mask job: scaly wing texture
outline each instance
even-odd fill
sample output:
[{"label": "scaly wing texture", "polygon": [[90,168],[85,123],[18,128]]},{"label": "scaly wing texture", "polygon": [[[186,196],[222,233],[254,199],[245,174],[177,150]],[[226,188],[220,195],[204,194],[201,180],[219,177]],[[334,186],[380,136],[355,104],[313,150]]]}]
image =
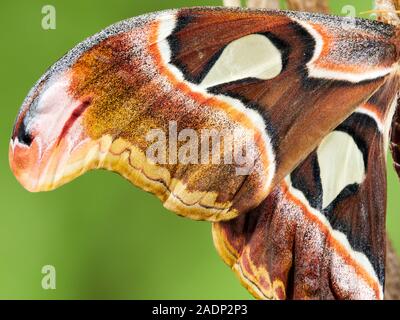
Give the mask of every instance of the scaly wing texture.
[{"label": "scaly wing texture", "polygon": [[[400,111],[398,107],[393,118],[393,120],[390,135],[390,148],[392,155],[394,163],[394,167],[396,171],[398,176],[400,177]],[[399,105],[399,101],[397,101],[397,105]]]},{"label": "scaly wing texture", "polygon": [[[230,219],[257,206],[281,180],[312,151],[326,134],[338,125],[375,92],[395,68],[398,58],[399,45],[395,27],[372,21],[358,20],[350,26],[337,17],[302,13],[212,8],[191,8],[152,14],[120,22],[83,42],[73,49],[44,75],[26,98],[16,122],[10,146],[10,163],[15,174],[24,186],[32,191],[49,190],[69,181],[90,169],[105,168],[119,173],[136,185],[157,195],[168,209],[192,218],[216,221]],[[245,175],[237,173],[238,164],[226,162],[200,164],[190,160],[184,163],[170,157],[158,163],[146,155],[152,144],[147,135],[152,128],[165,134],[168,150],[176,150],[185,145],[184,139],[174,142],[170,135],[172,129],[178,133],[187,128],[200,137],[202,129],[237,131],[241,139],[250,135],[252,143],[249,148],[253,161],[251,171]],[[221,147],[217,153],[225,155]]]},{"label": "scaly wing texture", "polygon": [[324,139],[315,151],[310,154],[263,202],[259,207],[229,222],[214,223],[213,228],[214,241],[218,251],[226,263],[230,265],[245,286],[258,298],[277,299],[289,298],[298,299],[383,299],[385,249],[386,171],[387,132],[395,109],[399,82],[395,75],[366,103],[361,105],[355,112]]}]

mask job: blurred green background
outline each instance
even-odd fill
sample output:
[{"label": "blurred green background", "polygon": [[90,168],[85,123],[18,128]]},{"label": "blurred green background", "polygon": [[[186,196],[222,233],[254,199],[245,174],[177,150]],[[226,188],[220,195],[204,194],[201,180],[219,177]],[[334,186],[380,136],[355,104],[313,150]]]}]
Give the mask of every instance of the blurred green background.
[{"label": "blurred green background", "polygon": [[[210,223],[196,222],[178,217],[164,209],[156,198],[132,186],[115,174],[103,171],[91,172],[54,192],[33,194],[24,190],[13,177],[8,164],[8,144],[15,116],[27,92],[44,71],[68,50],[82,40],[114,22],[144,13],[169,8],[198,5],[219,5],[223,0],[117,0],[109,1],[91,0],[47,1],[33,0],[7,0],[0,3],[0,61],[1,65],[0,92],[1,101],[0,118],[0,298],[45,299],[84,299],[95,298],[150,299],[247,299],[251,297],[239,283],[234,275],[218,256],[212,243]],[[388,227],[397,249],[400,249],[399,185],[389,159],[389,184]],[[48,4],[55,5],[57,16],[57,30],[45,30],[41,29],[42,7]],[[49,264],[55,266],[57,273],[57,290],[42,290],[42,267]],[[355,5],[357,12],[372,9],[371,1],[361,0],[331,1],[332,10],[339,15],[344,5]]]}]

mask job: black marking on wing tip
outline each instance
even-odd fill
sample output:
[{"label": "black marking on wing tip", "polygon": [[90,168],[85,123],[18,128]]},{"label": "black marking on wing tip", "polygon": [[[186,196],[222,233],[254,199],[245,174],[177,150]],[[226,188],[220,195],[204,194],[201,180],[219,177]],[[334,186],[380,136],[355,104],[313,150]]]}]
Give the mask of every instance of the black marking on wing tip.
[{"label": "black marking on wing tip", "polygon": [[27,146],[30,146],[33,140],[33,136],[28,131],[25,124],[24,120],[22,120],[18,129],[17,128],[16,136],[19,142]]}]

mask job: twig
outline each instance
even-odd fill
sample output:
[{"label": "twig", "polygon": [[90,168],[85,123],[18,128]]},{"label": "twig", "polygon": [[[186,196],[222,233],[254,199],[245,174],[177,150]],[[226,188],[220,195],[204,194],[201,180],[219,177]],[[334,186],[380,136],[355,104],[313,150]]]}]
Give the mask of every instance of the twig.
[{"label": "twig", "polygon": [[223,2],[224,6],[233,7],[240,7],[241,5],[241,1],[239,0],[223,0]]},{"label": "twig", "polygon": [[293,10],[302,11],[313,12],[328,13],[329,11],[328,1],[326,0],[289,0],[285,1],[287,2],[288,9]]},{"label": "twig", "polygon": [[280,8],[280,5],[279,0],[248,0],[247,3],[247,7],[252,8],[263,8],[267,9],[276,10]]}]

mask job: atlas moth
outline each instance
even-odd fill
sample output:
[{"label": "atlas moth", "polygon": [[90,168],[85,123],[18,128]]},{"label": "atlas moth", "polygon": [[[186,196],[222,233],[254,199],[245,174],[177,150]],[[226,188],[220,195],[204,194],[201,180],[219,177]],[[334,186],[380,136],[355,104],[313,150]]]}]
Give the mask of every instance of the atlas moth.
[{"label": "atlas moth", "polygon": [[[260,299],[382,299],[385,273],[386,150],[389,143],[389,131],[392,126],[392,151],[396,162],[399,158],[397,117],[393,118],[398,100],[400,44],[399,26],[376,21],[357,19],[351,24],[342,23],[344,18],[313,13],[214,7],[195,7],[151,13],[119,22],[80,43],[52,66],[39,80],[26,97],[16,120],[10,143],[10,165],[19,182],[30,191],[47,191],[66,183],[92,169],[103,168],[119,173],[135,185],[156,195],[169,210],[186,217],[213,222],[213,239],[218,252],[252,294]],[[205,130],[235,130],[253,138],[249,152],[253,155],[252,169],[245,175],[237,175],[235,163],[161,163],[149,158],[147,152],[152,143],[146,137],[149,130],[156,129],[166,133],[173,121],[178,131],[188,128],[197,134]],[[166,145],[185,142],[166,140]],[[225,155],[223,148],[217,148],[218,155]]]}]

